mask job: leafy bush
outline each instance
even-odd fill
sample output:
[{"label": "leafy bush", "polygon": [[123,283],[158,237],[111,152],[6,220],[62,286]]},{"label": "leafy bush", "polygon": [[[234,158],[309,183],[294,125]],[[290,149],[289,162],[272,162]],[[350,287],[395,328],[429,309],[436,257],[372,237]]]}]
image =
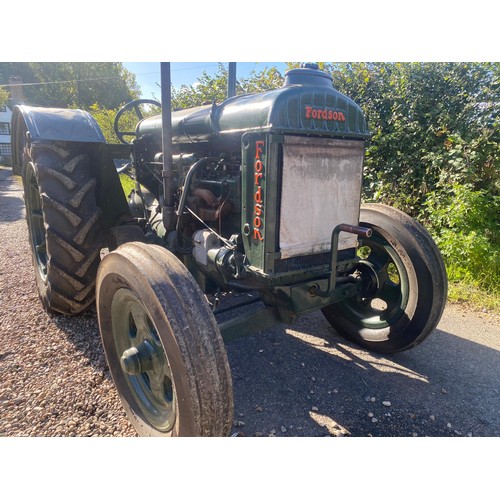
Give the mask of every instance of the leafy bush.
[{"label": "leafy bush", "polygon": [[[115,118],[120,109],[121,108],[111,109],[106,109],[95,103],[89,107],[89,111],[97,122],[105,138],[107,143],[118,143],[120,142],[115,132],[114,127]],[[139,119],[134,108],[132,108],[122,114],[119,121],[119,127],[121,131],[134,132],[139,121]],[[160,108],[146,104],[139,105],[141,108],[141,112],[145,118],[151,116],[161,113]],[[129,141],[134,137],[130,136],[125,136],[125,141]]]},{"label": "leafy bush", "polygon": [[350,97],[362,107],[373,135],[367,149],[364,177],[364,200],[390,204],[401,209],[424,223],[433,235],[445,259],[450,280],[474,285],[494,295],[500,293],[500,197],[500,63],[345,63],[328,65],[334,80],[334,86]]},{"label": "leafy bush", "polygon": [[425,212],[430,225],[431,232],[445,260],[450,281],[462,281],[492,292],[500,291],[500,197],[491,195],[485,190],[472,190],[471,186],[454,184],[448,191],[435,191],[429,194],[425,203]]},{"label": "leafy bush", "polygon": [[120,143],[114,131],[114,120],[117,113],[119,109],[107,109],[103,108],[96,103],[95,103],[90,107],[89,111],[94,118],[97,122],[105,138],[107,143]]},{"label": "leafy bush", "polygon": [[500,194],[500,65],[496,63],[343,63],[329,66],[336,88],[350,97],[362,107],[373,135],[367,151],[364,180],[365,198],[393,205],[416,217],[420,216],[427,194],[452,183],[471,184],[474,190],[485,189],[494,194]]}]

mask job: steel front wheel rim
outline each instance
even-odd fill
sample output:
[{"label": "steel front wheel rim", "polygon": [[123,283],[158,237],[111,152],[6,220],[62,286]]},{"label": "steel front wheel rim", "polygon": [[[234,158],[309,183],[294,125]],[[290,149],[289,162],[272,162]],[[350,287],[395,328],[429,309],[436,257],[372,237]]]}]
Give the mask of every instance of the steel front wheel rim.
[{"label": "steel front wheel rim", "polygon": [[158,332],[144,306],[137,296],[129,289],[121,288],[114,295],[111,306],[111,316],[113,337],[116,351],[119,359],[124,380],[128,386],[135,405],[151,426],[161,432],[168,432],[173,428],[177,416],[175,391],[171,368]]},{"label": "steel front wheel rim", "polygon": [[[363,260],[361,262],[371,269],[376,276],[377,288],[374,292],[363,296],[350,299],[344,303],[346,314],[354,323],[363,328],[378,330],[388,328],[406,315],[406,309],[410,299],[410,279],[407,269],[399,255],[383,236],[374,230],[373,236],[368,239],[359,238],[358,251]],[[368,255],[362,251],[368,249]]]}]

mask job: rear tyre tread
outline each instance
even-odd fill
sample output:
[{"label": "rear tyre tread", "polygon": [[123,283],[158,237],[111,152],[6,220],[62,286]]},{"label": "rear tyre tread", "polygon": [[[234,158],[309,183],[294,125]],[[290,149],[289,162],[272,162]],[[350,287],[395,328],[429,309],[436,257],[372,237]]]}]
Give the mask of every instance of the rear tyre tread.
[{"label": "rear tyre tread", "polygon": [[60,144],[33,144],[30,168],[34,169],[42,204],[47,252],[46,280],[37,278],[39,292],[45,307],[48,311],[66,314],[76,314],[90,307],[95,299],[95,279],[100,258],[103,236],[99,222],[102,210],[97,206],[95,194],[96,180],[91,171],[88,155],[81,152],[81,145]]},{"label": "rear tyre tread", "polygon": [[39,165],[38,167],[39,175],[42,173],[45,175],[52,176],[64,185],[68,190],[72,190],[77,185],[71,178],[57,170]]}]

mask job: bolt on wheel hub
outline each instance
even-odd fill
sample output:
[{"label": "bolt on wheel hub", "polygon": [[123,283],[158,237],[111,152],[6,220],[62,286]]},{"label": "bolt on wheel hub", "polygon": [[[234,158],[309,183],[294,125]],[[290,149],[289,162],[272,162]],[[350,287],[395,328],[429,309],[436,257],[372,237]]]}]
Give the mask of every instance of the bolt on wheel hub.
[{"label": "bolt on wheel hub", "polygon": [[151,320],[145,307],[135,294],[122,287],[114,296],[111,306],[111,314],[113,325],[113,334],[115,347],[121,369],[125,376],[124,380],[127,385],[134,404],[151,426],[162,432],[167,432],[172,428],[177,418],[175,398],[175,392],[171,370],[159,334]]},{"label": "bolt on wheel hub", "polygon": [[121,356],[120,363],[123,370],[130,375],[137,375],[152,370],[154,367],[154,362],[153,358],[154,354],[154,348],[147,340],[138,345],[125,350]]}]

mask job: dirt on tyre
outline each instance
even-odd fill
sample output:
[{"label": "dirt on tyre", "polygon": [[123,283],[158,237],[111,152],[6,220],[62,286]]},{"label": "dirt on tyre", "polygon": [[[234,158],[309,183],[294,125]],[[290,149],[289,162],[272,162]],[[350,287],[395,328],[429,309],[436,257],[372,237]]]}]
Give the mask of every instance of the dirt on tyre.
[{"label": "dirt on tyre", "polygon": [[436,327],[442,315],[447,297],[447,275],[440,252],[431,237],[422,225],[404,213],[394,208],[379,204],[366,204],[361,207],[360,226],[372,229],[372,238],[358,238],[358,254],[362,259],[358,269],[366,285],[362,295],[322,308],[323,315],[341,336],[370,350],[387,354],[409,349],[421,343]]},{"label": "dirt on tyre", "polygon": [[91,172],[88,155],[83,151],[81,145],[66,143],[48,144],[38,143],[32,145],[24,167],[23,178],[25,202],[30,244],[37,288],[42,302],[47,311],[70,315],[80,313],[95,302],[95,279],[100,259],[100,251],[103,239],[100,223],[101,209],[97,206],[95,193],[96,181]]},{"label": "dirt on tyre", "polygon": [[103,345],[114,382],[127,415],[140,436],[227,436],[231,429],[233,414],[232,380],[224,344],[216,321],[201,290],[188,270],[172,253],[160,246],[135,242],[124,244],[104,257],[99,267],[96,286],[98,319]]}]

